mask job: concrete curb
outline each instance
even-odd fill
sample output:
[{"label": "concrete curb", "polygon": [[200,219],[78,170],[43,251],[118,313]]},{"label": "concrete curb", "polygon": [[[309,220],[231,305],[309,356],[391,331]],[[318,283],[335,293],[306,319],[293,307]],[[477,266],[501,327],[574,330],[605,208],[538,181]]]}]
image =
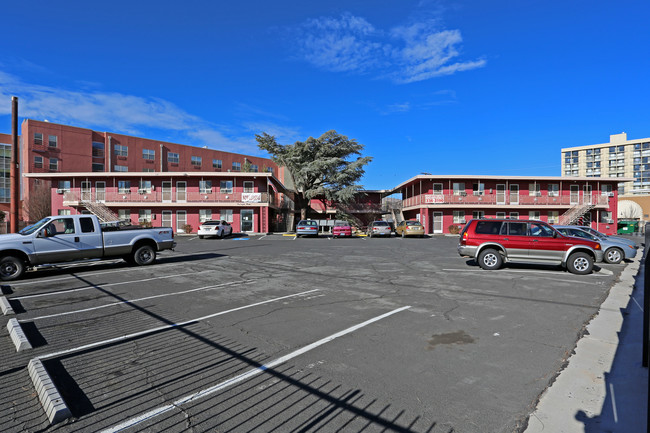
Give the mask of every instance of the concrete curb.
[{"label": "concrete curb", "polygon": [[50,377],[42,363],[39,359],[35,358],[30,360],[28,367],[29,374],[34,385],[43,408],[51,424],[55,424],[72,417],[72,414],[63,399]]},{"label": "concrete curb", "polygon": [[33,349],[22,329],[17,319],[10,319],[7,326],[10,336],[16,347],[17,352],[28,349]]},{"label": "concrete curb", "polygon": [[8,300],[6,297],[2,296],[1,298],[0,296],[0,308],[2,311],[4,315],[14,315],[15,313]]}]

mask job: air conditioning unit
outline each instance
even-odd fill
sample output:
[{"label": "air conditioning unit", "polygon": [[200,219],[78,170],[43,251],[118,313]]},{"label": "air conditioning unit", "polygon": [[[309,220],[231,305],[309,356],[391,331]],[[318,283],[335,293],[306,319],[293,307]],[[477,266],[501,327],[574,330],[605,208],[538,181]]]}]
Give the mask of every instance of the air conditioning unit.
[{"label": "air conditioning unit", "polygon": [[147,192],[147,190],[145,189],[139,189],[138,192],[140,194],[146,194]]},{"label": "air conditioning unit", "polygon": [[613,224],[614,220],[613,222],[613,219],[604,219],[603,222],[609,224]]},{"label": "air conditioning unit", "polygon": [[609,192],[608,191],[607,196],[612,197],[614,196],[614,192]]}]

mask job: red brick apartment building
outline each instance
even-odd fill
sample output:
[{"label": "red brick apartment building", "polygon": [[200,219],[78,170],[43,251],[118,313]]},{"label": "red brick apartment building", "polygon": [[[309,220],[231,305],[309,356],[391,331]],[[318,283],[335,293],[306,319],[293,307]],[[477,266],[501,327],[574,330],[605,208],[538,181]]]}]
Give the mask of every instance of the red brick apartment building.
[{"label": "red brick apartment building", "polygon": [[267,232],[281,226],[287,217],[289,203],[283,183],[284,170],[269,159],[147,139],[26,119],[21,126],[21,158],[23,199],[27,201],[41,181],[51,188],[52,212],[61,214],[91,211],[98,213],[100,208],[110,210],[116,217],[136,223],[150,222],[154,225],[170,226],[180,233],[189,225],[195,233],[201,221],[212,219],[223,219],[229,221],[236,232]]},{"label": "red brick apartment building", "polygon": [[555,224],[569,224],[576,223],[588,225],[604,233],[615,234],[617,229],[617,215],[618,183],[632,180],[627,178],[564,177],[506,176],[453,176],[419,175],[402,183],[390,192],[401,194],[404,219],[418,219],[425,227],[426,233],[447,233],[463,226],[469,219],[482,217],[493,218],[535,219]]}]

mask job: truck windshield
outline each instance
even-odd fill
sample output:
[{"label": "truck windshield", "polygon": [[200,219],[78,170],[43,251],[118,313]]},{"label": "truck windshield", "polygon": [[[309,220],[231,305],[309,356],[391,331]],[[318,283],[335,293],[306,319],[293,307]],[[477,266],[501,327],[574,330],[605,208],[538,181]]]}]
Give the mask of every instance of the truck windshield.
[{"label": "truck windshield", "polygon": [[50,219],[49,217],[46,217],[34,224],[26,227],[18,232],[22,235],[29,235],[37,231],[43,227]]}]

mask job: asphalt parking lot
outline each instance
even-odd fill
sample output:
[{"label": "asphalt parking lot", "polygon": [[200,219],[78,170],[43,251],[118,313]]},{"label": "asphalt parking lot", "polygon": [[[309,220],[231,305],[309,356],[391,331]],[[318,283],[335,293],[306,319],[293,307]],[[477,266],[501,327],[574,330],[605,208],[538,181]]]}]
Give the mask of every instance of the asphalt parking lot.
[{"label": "asphalt parking lot", "polygon": [[[1,288],[17,314],[0,317],[0,423],[3,431],[180,431],[283,432],[289,431],[356,432],[393,431],[410,432],[512,432],[522,430],[539,397],[564,364],[581,335],[584,325],[595,313],[625,265],[599,264],[593,274],[581,277],[553,267],[515,266],[488,272],[456,254],[457,237],[437,236],[423,239],[381,238],[330,239],[272,235],[200,240],[194,236],[177,237],[178,246],[174,252],[163,252],[154,266],[131,267],[120,261],[68,266],[28,273],[26,278]],[[53,378],[74,418],[51,427],[27,371],[27,363],[38,357]],[[18,319],[34,348],[17,352],[6,328],[10,317]]]}]

